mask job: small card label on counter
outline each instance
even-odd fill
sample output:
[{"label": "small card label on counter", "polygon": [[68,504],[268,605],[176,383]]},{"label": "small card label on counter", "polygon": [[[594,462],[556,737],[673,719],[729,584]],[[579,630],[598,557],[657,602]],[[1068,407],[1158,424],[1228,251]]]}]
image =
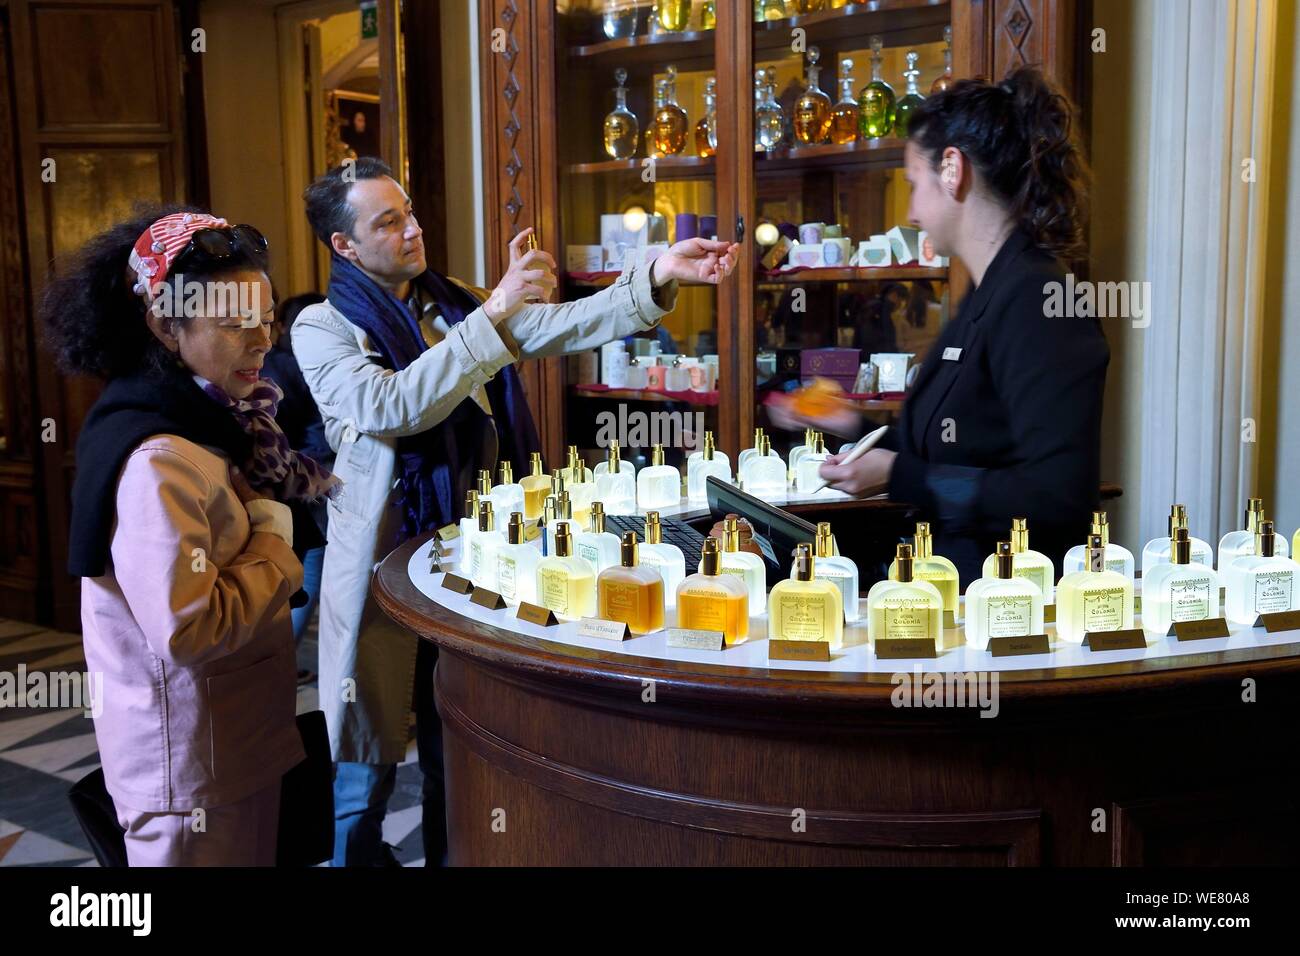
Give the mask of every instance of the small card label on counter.
[{"label": "small card label on counter", "polygon": [[995,657],[1014,656],[1051,653],[1047,634],[1038,634],[1010,637],[994,637],[989,640],[989,652]]},{"label": "small card label on counter", "polygon": [[1256,627],[1263,626],[1268,633],[1300,629],[1300,611],[1287,611],[1260,614],[1254,626]]},{"label": "small card label on counter", "polygon": [[500,593],[479,587],[475,587],[470,597],[470,602],[491,610],[498,610],[506,607],[506,603]]},{"label": "small card label on counter", "polygon": [[1085,636],[1084,644],[1092,651],[1103,651],[1125,649],[1138,649],[1146,647],[1145,632],[1139,628],[1117,630],[1107,631],[1088,632]]},{"label": "small card label on counter", "polygon": [[722,651],[725,646],[725,637],[723,632],[707,630],[678,628],[666,628],[666,646],[699,650]]},{"label": "small card label on counter", "polygon": [[770,660],[817,661],[825,662],[830,660],[830,642],[817,640],[794,640],[768,639],[768,656]]},{"label": "small card label on counter", "polygon": [[449,524],[438,529],[437,536],[440,541],[447,542],[455,539],[460,536],[459,527],[455,524]]},{"label": "small card label on counter", "polygon": [[552,610],[548,608],[542,607],[526,602],[521,602],[517,611],[517,618],[537,626],[546,627],[555,626],[558,622]]},{"label": "small card label on counter", "polygon": [[934,658],[938,656],[934,638],[896,638],[876,640],[874,648],[875,654],[878,659],[907,659]]},{"label": "small card label on counter", "polygon": [[577,632],[579,636],[598,639],[621,641],[626,639],[629,635],[629,629],[626,623],[593,618],[582,618],[578,624]]},{"label": "small card label on counter", "polygon": [[471,593],[474,589],[473,584],[468,580],[460,576],[451,573],[447,573],[442,580],[441,586],[463,595]]},{"label": "small card label on counter", "polygon": [[1196,621],[1174,622],[1169,629],[1168,636],[1174,636],[1180,641],[1198,640],[1231,636],[1226,621],[1223,617]]}]

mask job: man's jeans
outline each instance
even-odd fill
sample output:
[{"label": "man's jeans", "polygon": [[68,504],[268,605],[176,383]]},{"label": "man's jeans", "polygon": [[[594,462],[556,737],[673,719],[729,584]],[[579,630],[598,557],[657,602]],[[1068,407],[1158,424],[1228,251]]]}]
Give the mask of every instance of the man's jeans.
[{"label": "man's jeans", "polygon": [[[340,762],[335,765],[334,796],[336,822],[333,866],[382,866],[392,861],[382,839],[382,824],[396,781],[397,765]],[[447,851],[446,814],[442,752],[442,728],[434,705],[433,674],[437,656],[437,646],[421,638],[417,655],[414,698],[418,760],[423,776],[422,799],[422,835],[426,866],[439,866]]]}]

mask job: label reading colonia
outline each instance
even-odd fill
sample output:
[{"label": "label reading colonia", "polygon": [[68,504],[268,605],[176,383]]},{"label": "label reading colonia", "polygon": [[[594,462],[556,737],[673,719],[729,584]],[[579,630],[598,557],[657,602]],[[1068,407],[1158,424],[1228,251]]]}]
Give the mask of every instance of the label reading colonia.
[{"label": "label reading colonia", "polygon": [[1293,587],[1293,572],[1289,570],[1282,570],[1255,574],[1255,610],[1259,613],[1269,613],[1289,610],[1291,606]]},{"label": "label reading colonia", "polygon": [[1123,626],[1123,612],[1124,590],[1118,587],[1100,589],[1084,592],[1083,596],[1084,610],[1084,628],[1085,632],[1120,630]]},{"label": "label reading colonia", "polygon": [[780,623],[779,632],[791,638],[812,640],[819,639],[826,633],[826,623],[825,619],[826,603],[820,596],[813,600],[796,595],[784,594],[780,598],[774,616],[779,616]]},{"label": "label reading colonia", "polygon": [[993,596],[987,599],[985,629],[990,637],[1017,637],[1031,634],[1032,625],[1032,599],[1027,596]]},{"label": "label reading colonia", "polygon": [[1186,579],[1171,584],[1169,588],[1169,599],[1172,622],[1184,622],[1199,621],[1208,617],[1210,612],[1210,593],[1211,581],[1208,576],[1194,579]]}]

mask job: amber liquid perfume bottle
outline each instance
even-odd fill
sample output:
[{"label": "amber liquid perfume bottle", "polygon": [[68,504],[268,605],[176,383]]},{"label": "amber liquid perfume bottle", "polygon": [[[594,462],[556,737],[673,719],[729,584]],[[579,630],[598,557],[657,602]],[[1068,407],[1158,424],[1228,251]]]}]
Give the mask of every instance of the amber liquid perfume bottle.
[{"label": "amber liquid perfume bottle", "polygon": [[815,561],[811,544],[801,544],[797,546],[792,578],[776,582],[768,598],[769,635],[771,639],[821,641],[828,643],[833,650],[841,648],[843,641],[843,608],[841,590],[829,581],[815,577]]},{"label": "amber liquid perfume bottle", "polygon": [[706,82],[703,96],[705,104],[705,116],[696,124],[695,131],[696,152],[700,157],[707,158],[715,156],[717,147],[716,83],[716,78],[710,76]]},{"label": "amber liquid perfume bottle", "polygon": [[832,142],[839,145],[851,144],[856,141],[859,129],[859,107],[854,88],[853,59],[845,58],[840,61],[839,87],[841,99],[832,107],[831,138]]},{"label": "amber liquid perfume bottle", "polygon": [[816,145],[828,141],[830,132],[832,104],[829,98],[818,86],[820,69],[817,64],[820,56],[819,47],[813,46],[808,49],[807,86],[795,104],[794,128],[795,138],[800,145]]},{"label": "amber liquid perfume bottle", "polygon": [[535,520],[541,517],[544,501],[552,492],[551,478],[546,474],[541,454],[535,451],[531,456],[530,465],[531,473],[520,482],[524,495],[524,514],[526,519]]},{"label": "amber liquid perfume bottle", "polygon": [[950,25],[944,27],[944,36],[945,44],[944,59],[945,67],[944,71],[933,83],[930,90],[931,96],[948,89],[954,81],[952,70],[952,29]]},{"label": "amber liquid perfume bottle", "polygon": [[667,77],[664,83],[663,103],[656,108],[653,126],[655,148],[662,155],[667,156],[681,154],[685,149],[688,127],[687,113],[676,102],[676,67],[671,65],[666,68]]},{"label": "amber liquid perfume bottle", "polygon": [[597,577],[598,615],[602,619],[626,623],[632,634],[645,634],[664,628],[665,604],[662,576],[653,568],[643,566],[638,563],[638,543],[635,531],[626,531],[620,543],[620,563],[602,571]]},{"label": "amber liquid perfume bottle", "polygon": [[747,641],[749,630],[748,592],[741,578],[720,572],[720,551],[718,538],[710,537],[705,540],[702,551],[701,571],[685,578],[677,588],[677,618],[679,626],[686,629],[699,629],[723,633],[727,647]]},{"label": "amber liquid perfume bottle", "polygon": [[616,104],[614,109],[604,118],[603,137],[605,151],[612,159],[627,159],[633,157],[636,151],[639,126],[636,116],[627,108],[626,69],[619,67],[614,74],[618,85],[615,89]]}]

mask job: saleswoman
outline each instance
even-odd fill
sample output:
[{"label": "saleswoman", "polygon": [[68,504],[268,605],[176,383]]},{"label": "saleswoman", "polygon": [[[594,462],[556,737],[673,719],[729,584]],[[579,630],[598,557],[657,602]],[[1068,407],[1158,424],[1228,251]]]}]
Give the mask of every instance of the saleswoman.
[{"label": "saleswoman", "polygon": [[911,190],[909,218],[928,233],[940,254],[961,259],[974,284],[926,357],[902,410],[901,421],[878,447],[847,466],[835,455],[820,470],[834,487],[863,496],[887,492],[890,498],[916,504],[933,525],[935,551],[956,563],[964,586],[981,576],[981,565],[999,539],[1007,539],[1013,516],[1028,518],[1031,548],[1045,552],[1059,568],[1067,548],[1085,541],[1090,515],[1098,503],[1102,400],[1109,350],[1097,319],[1048,317],[1044,305],[1052,283],[1065,283],[1063,262],[1085,256],[1084,217],[1088,170],[1072,131],[1073,105],[1036,70],[1025,68],[997,84],[965,80],[927,99],[911,116],[904,168]]}]

